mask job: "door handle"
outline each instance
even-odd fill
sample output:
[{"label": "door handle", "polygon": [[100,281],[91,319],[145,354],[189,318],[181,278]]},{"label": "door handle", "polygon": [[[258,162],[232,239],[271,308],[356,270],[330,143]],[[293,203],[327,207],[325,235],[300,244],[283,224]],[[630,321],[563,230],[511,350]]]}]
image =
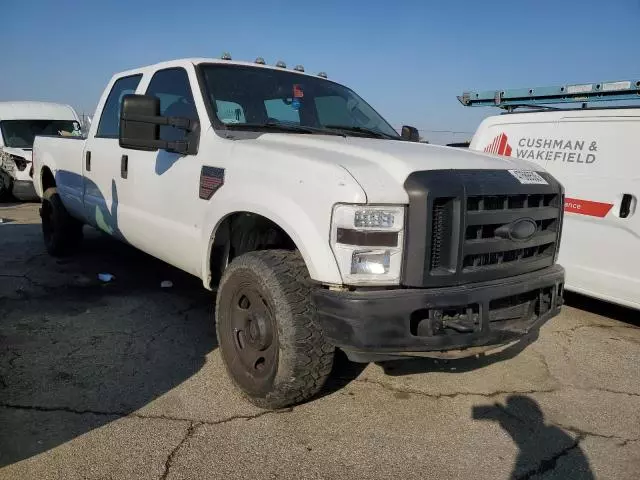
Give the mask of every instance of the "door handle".
[{"label": "door handle", "polygon": [[121,176],[124,180],[128,178],[128,155],[122,155],[121,158]]},{"label": "door handle", "polygon": [[85,157],[85,167],[86,171],[91,171],[91,152],[89,151],[87,151]]},{"label": "door handle", "polygon": [[634,195],[630,194],[623,194],[622,200],[620,205],[619,218],[628,218],[633,212],[631,211],[635,210],[636,199]]}]

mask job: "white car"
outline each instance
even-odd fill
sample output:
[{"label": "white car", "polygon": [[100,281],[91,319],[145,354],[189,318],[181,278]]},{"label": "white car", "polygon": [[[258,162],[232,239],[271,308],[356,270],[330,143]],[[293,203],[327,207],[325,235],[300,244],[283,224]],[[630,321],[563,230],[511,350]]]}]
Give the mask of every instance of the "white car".
[{"label": "white car", "polygon": [[34,200],[36,196],[31,176],[32,150],[35,135],[81,135],[80,123],[77,115],[73,108],[68,105],[54,103],[21,101],[0,102],[0,198],[13,196],[20,200]]},{"label": "white car", "polygon": [[343,349],[353,361],[403,358],[411,355],[466,356],[517,341],[560,312],[565,272],[556,262],[562,216],[562,187],[552,176],[529,162],[419,143],[416,129],[405,126],[402,136],[352,90],[323,76],[310,75],[297,68],[215,59],[182,59],[115,74],[101,97],[87,140],[38,137],[35,142],[35,186],[42,198],[42,225],[46,247],[54,256],[72,251],[81,239],[83,223],[91,225],[202,279],[205,288],[217,290],[216,325],[220,349],[231,378],[253,403],[271,409],[305,400],[319,391],[331,369],[335,347]]},{"label": "white car", "polygon": [[[507,108],[514,104],[529,108],[486,118],[478,128],[470,145],[470,149],[531,161],[548,171],[564,185],[566,192],[564,225],[559,261],[566,269],[566,289],[628,307],[640,309],[640,227],[640,217],[637,207],[640,194],[640,175],[637,140],[640,135],[640,82],[635,80],[502,91],[467,95],[469,105],[495,105]],[[592,102],[598,100],[587,108],[549,109],[540,105]],[[598,107],[603,100],[619,101],[615,106]],[[626,101],[629,106],[619,106]]]}]

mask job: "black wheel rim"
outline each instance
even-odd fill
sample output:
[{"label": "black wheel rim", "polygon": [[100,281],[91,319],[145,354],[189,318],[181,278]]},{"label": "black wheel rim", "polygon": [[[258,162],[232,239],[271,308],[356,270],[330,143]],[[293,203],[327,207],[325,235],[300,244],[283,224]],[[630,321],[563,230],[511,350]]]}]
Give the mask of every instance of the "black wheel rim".
[{"label": "black wheel rim", "polygon": [[252,283],[243,283],[239,284],[226,307],[227,319],[225,333],[227,345],[232,351],[232,357],[229,363],[235,379],[247,392],[258,393],[269,390],[269,385],[275,374],[278,356],[278,345],[276,324],[272,309],[265,295]]}]

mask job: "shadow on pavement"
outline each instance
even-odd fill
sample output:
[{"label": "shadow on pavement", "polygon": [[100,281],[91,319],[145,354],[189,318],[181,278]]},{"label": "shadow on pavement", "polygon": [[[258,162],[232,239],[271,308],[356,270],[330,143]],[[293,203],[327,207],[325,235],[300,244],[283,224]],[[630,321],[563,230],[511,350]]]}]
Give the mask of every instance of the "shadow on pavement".
[{"label": "shadow on pavement", "polygon": [[575,293],[565,291],[565,304],[569,306],[623,322],[631,324],[640,327],[640,313],[636,310],[607,302]]},{"label": "shadow on pavement", "polygon": [[[567,478],[587,480],[595,478],[585,454],[579,446],[580,437],[573,438],[561,429],[553,425],[545,425],[543,412],[536,401],[528,397],[520,395],[511,395],[506,400],[506,406],[497,403],[472,407],[472,418],[476,420],[486,420],[496,422],[507,432],[516,444],[519,450],[512,472],[509,478],[514,480],[521,479],[537,478],[552,470],[560,474],[558,478]],[[563,463],[561,471],[565,473],[558,472],[558,463],[561,458]]]},{"label": "shadow on pavement", "polygon": [[517,343],[497,352],[484,354],[458,359],[445,360],[426,357],[409,357],[405,360],[397,360],[386,362],[380,362],[379,364],[387,375],[394,376],[399,376],[423,373],[435,372],[462,373],[483,368],[494,363],[501,362],[513,358],[519,354],[528,346],[537,340],[539,334],[537,331],[533,331]]},{"label": "shadow on pavement", "polygon": [[[216,346],[212,317],[213,295],[202,287],[201,281],[158,260],[85,227],[86,239],[80,251],[72,257],[55,260],[44,253],[39,225],[6,224],[0,227],[0,467],[37,455],[140,408],[187,380],[202,368],[206,357]],[[106,284],[97,280],[97,273],[115,274],[115,280]],[[174,288],[160,289],[162,280],[172,280]]]},{"label": "shadow on pavement", "polygon": [[337,349],[331,373],[322,389],[315,398],[322,398],[338,391],[345,387],[359,376],[367,366],[367,363],[359,363],[351,362],[341,350]]}]

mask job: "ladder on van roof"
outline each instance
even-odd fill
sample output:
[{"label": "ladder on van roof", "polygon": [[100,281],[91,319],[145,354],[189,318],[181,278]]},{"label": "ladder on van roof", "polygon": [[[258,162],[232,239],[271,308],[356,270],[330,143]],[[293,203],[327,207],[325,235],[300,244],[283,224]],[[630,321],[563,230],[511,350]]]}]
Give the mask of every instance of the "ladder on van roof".
[{"label": "ladder on van roof", "polygon": [[581,103],[601,101],[640,101],[640,79],[632,80],[612,81],[581,84],[570,84],[559,86],[526,88],[477,92],[466,92],[456,98],[465,106],[493,106],[505,109],[510,111],[520,107],[543,107],[550,104],[573,103]]}]

